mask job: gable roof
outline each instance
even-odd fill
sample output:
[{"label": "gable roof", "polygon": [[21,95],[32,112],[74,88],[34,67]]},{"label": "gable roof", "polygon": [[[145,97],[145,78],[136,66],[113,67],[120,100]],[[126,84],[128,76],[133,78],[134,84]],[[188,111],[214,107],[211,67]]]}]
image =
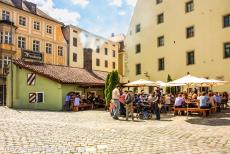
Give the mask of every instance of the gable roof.
[{"label": "gable roof", "polygon": [[27,62],[20,60],[14,60],[13,63],[15,65],[35,73],[53,80],[62,84],[76,84],[80,86],[104,86],[106,77],[108,73],[106,72],[96,71],[90,72],[84,69],[80,68],[63,66],[46,64],[31,62]]},{"label": "gable roof", "polygon": [[[41,17],[55,22],[60,24],[64,25],[63,23],[53,18],[47,14],[43,12],[43,11],[38,8],[37,9],[37,5],[31,2],[25,1],[27,0],[22,0],[22,6],[20,7],[17,6],[13,0],[0,0],[0,2],[4,3],[5,4],[9,5],[16,8],[27,12]],[[31,11],[29,7],[28,8],[28,3],[29,5],[31,4],[36,5],[36,13],[33,13],[32,9]]]}]

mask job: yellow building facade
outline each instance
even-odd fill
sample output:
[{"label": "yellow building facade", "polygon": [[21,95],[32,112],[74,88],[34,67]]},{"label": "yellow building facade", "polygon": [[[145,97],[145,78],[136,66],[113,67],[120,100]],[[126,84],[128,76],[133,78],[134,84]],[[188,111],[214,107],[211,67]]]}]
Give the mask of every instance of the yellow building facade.
[{"label": "yellow building facade", "polygon": [[[189,73],[195,76],[203,77],[211,79],[216,79],[230,81],[230,9],[230,0],[147,0],[138,0],[125,41],[125,49],[127,58],[125,62],[125,69],[126,75],[130,81],[142,78],[156,81],[158,80],[167,81],[168,74],[174,79],[179,78]],[[230,85],[228,84],[219,88],[217,86],[215,90],[226,91],[230,91]]]},{"label": "yellow building facade", "polygon": [[[84,63],[86,63],[90,62],[89,66],[90,65],[92,66],[92,70],[96,70],[101,71],[110,72],[113,70],[117,70],[118,68],[118,57],[119,43],[114,42],[110,40],[91,33],[85,30],[78,27],[72,25],[68,25],[63,29],[63,33],[68,43],[68,64],[69,66],[74,67],[84,68]],[[84,49],[91,49],[92,55],[85,55],[84,57],[84,52],[88,52],[89,51],[84,51]]]},{"label": "yellow building facade", "polygon": [[50,17],[43,12],[37,8],[36,4],[25,1],[17,0],[19,1],[8,0],[4,1],[0,0],[0,15],[1,23],[0,27],[1,39],[1,49],[11,51],[13,50],[15,54],[13,57],[16,58],[21,58],[21,51],[24,50],[33,51],[43,53],[45,63],[61,65],[66,65],[66,50],[67,44],[65,39],[62,33],[62,28],[63,24]]}]

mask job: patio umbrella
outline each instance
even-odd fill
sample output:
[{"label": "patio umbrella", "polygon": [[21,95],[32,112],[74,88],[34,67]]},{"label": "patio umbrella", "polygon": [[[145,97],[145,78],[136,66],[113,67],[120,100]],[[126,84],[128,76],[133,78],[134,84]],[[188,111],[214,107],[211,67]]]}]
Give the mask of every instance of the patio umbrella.
[{"label": "patio umbrella", "polygon": [[[185,76],[181,78],[171,82],[168,83],[171,84],[184,84],[188,86],[188,90],[189,88],[189,87],[193,85],[197,85],[200,84],[198,85],[205,83],[207,79],[204,79],[196,77],[191,75],[186,75],[188,76]],[[187,104],[187,119],[188,117],[188,102]]]},{"label": "patio umbrella", "polygon": [[210,79],[200,78],[204,80],[204,85],[206,86],[210,86],[212,90],[213,85],[214,86],[220,86],[228,83],[228,81],[223,81],[214,79]]},{"label": "patio umbrella", "polygon": [[138,87],[153,86],[160,86],[155,82],[150,81],[142,79],[141,79],[136,81],[134,81],[126,84],[123,86],[130,87]]}]

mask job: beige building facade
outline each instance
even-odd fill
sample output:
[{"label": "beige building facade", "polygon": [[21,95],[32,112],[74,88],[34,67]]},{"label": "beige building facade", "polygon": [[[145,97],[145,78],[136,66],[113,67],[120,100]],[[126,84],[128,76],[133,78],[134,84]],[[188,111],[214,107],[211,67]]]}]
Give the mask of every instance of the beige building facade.
[{"label": "beige building facade", "polygon": [[48,64],[63,65],[67,65],[67,43],[62,32],[62,28],[64,24],[54,19],[38,9],[36,4],[27,1],[21,0],[0,0],[0,105],[4,103],[6,93],[5,93],[7,86],[5,81],[6,77],[9,73],[11,59],[18,59],[25,58],[25,56],[32,58],[37,58],[41,61]]},{"label": "beige building facade", "polygon": [[[104,38],[91,33],[78,27],[71,25],[69,25],[64,28],[63,27],[63,32],[68,43],[68,65],[72,67],[75,67],[84,68],[84,63],[86,63],[86,61],[91,62],[92,68],[94,70],[109,72],[118,69],[118,57],[119,43],[114,42]],[[83,49],[91,49],[92,55],[84,55],[85,50]],[[89,50],[85,51],[89,53]]]},{"label": "beige building facade", "polygon": [[[138,0],[125,41],[125,49],[127,58],[125,62],[125,74],[128,78],[131,81],[142,78],[156,81],[158,80],[167,81],[168,73],[174,79],[180,78],[188,73],[197,76],[212,79],[216,79],[230,81],[230,72],[229,68],[230,64],[230,1],[228,0],[146,0]],[[230,91],[230,85],[228,84],[221,87],[216,87],[216,90],[225,91]]]}]

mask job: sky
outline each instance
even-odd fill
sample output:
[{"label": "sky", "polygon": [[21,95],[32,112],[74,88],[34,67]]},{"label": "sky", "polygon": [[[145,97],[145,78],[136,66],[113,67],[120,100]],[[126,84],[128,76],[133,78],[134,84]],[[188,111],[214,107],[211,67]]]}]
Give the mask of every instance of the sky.
[{"label": "sky", "polygon": [[121,33],[126,34],[127,32],[134,8],[137,0],[28,0],[37,4],[40,9],[54,18],[66,24],[66,25],[71,24],[79,27],[95,34],[102,36],[106,38],[110,37],[112,33],[119,34]]}]

